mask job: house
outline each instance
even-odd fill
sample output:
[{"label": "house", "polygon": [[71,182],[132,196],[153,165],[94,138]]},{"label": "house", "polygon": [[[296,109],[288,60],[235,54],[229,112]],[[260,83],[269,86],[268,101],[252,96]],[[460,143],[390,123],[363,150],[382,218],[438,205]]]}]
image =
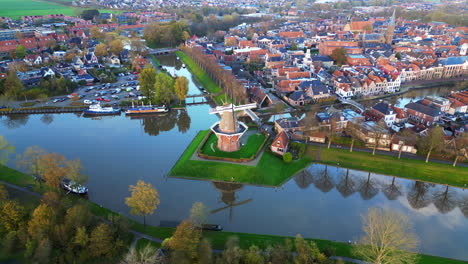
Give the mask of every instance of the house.
[{"label": "house", "polygon": [[404,138],[398,135],[395,135],[392,140],[391,143],[391,150],[399,152],[401,150],[402,152],[416,154],[417,152],[416,144],[416,140],[413,138]]},{"label": "house", "polygon": [[34,54],[27,54],[23,60],[30,66],[34,65],[38,65],[42,64],[42,57],[40,55]]},{"label": "house", "polygon": [[270,147],[270,148],[272,152],[282,156],[283,155],[287,152],[289,144],[289,138],[286,132],[284,131],[280,131],[282,132],[279,132],[273,141]]},{"label": "house", "polygon": [[303,106],[311,102],[312,98],[305,93],[304,91],[300,90],[296,91],[294,91],[290,93],[285,95],[284,98],[287,102],[293,106]]},{"label": "house", "polygon": [[310,142],[325,143],[326,141],[326,137],[325,133],[318,131],[306,131],[305,133],[304,131],[304,136],[307,141]]},{"label": "house", "polygon": [[392,105],[382,101],[372,106],[372,111],[383,119],[387,126],[387,127],[391,127],[395,121],[396,119],[396,113],[392,107]]},{"label": "house", "polygon": [[75,70],[78,71],[84,66],[84,64],[80,57],[74,57],[72,61],[72,65]]},{"label": "house", "polygon": [[428,126],[432,126],[435,122],[439,121],[443,113],[437,108],[425,104],[421,102],[423,100],[421,100],[417,102],[412,102],[405,105],[405,111],[408,115],[409,119],[410,119],[418,123],[424,124]]},{"label": "house", "polygon": [[41,71],[41,73],[44,78],[47,77],[55,77],[55,72],[50,68],[42,68]]},{"label": "house", "polygon": [[120,65],[120,61],[118,57],[118,56],[113,55],[109,57],[108,60],[109,63],[115,65]]},{"label": "house", "polygon": [[289,133],[292,133],[296,131],[300,131],[304,128],[297,118],[282,118],[275,121],[275,129],[278,133],[282,131],[285,131]]},{"label": "house", "polygon": [[264,108],[273,105],[273,102],[269,95],[261,88],[257,87],[254,87],[250,89],[250,91],[251,101],[257,104],[257,108]]},{"label": "house", "polygon": [[98,59],[97,56],[94,55],[94,53],[87,53],[84,57],[84,62],[89,65],[90,64],[96,64],[98,63]]}]

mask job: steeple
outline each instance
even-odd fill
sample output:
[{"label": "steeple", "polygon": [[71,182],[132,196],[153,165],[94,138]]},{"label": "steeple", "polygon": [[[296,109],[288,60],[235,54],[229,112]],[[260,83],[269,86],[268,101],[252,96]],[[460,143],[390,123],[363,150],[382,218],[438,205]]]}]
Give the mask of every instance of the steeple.
[{"label": "steeple", "polygon": [[391,17],[387,27],[387,29],[385,33],[385,43],[391,45],[393,39],[396,21],[396,17],[395,19],[396,14],[395,13],[396,9],[394,9],[392,17]]},{"label": "steeple", "polygon": [[395,20],[396,22],[395,13],[396,9],[394,9],[393,14],[391,18],[388,26],[395,26]]}]

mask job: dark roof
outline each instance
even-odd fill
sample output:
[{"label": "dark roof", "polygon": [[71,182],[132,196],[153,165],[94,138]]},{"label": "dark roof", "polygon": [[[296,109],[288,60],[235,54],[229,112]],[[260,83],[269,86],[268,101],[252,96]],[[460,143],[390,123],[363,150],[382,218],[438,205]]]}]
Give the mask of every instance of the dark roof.
[{"label": "dark roof", "polygon": [[414,103],[414,102],[406,104],[405,107],[406,108],[411,109],[418,112],[434,117],[439,116],[442,114],[441,111],[436,108],[425,105],[419,102]]},{"label": "dark roof", "polygon": [[383,114],[384,115],[388,115],[393,113],[393,109],[388,103],[382,102],[380,102],[378,103],[372,107],[375,110]]}]

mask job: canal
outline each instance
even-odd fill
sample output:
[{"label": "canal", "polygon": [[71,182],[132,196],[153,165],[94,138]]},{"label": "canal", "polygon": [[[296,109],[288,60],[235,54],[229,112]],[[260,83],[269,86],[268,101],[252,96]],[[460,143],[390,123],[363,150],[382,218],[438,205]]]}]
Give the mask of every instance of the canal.
[{"label": "canal", "polygon": [[[90,179],[87,184],[90,190],[89,199],[115,211],[129,215],[129,209],[123,202],[129,194],[128,186],[140,179],[153,184],[160,194],[161,203],[155,214],[149,217],[148,222],[157,226],[160,221],[179,221],[187,217],[193,203],[199,201],[207,205],[212,212],[209,218],[210,223],[220,224],[228,231],[295,236],[299,233],[306,237],[320,238],[343,241],[357,240],[361,233],[361,216],[371,207],[389,208],[401,212],[410,218],[421,241],[421,249],[423,253],[468,260],[468,190],[423,183],[364,172],[314,164],[278,188],[269,188],[227,183],[219,183],[171,178],[166,175],[198,131],[206,129],[219,119],[216,115],[208,115],[209,105],[195,105],[184,110],[172,111],[165,115],[149,116],[142,118],[130,118],[123,115],[97,118],[87,118],[74,114],[16,116],[0,118],[0,133],[21,153],[29,146],[37,145],[51,152],[63,153],[68,159],[80,158]],[[171,57],[161,57],[159,61],[179,75],[188,77],[190,84],[190,94],[199,92],[189,72],[180,66],[178,61]],[[15,163],[12,159],[9,165],[15,168]]]}]

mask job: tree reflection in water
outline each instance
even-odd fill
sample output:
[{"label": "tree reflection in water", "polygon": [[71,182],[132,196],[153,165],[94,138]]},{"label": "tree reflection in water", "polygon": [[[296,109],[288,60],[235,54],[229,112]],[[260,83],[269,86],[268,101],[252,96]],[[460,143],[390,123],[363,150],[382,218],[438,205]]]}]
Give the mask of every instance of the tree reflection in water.
[{"label": "tree reflection in water", "polygon": [[[47,125],[51,124],[54,120],[54,118],[52,114],[45,114],[41,116],[40,120],[46,125]],[[81,116],[81,113],[80,114]]]},{"label": "tree reflection in water", "polygon": [[294,176],[294,180],[299,188],[304,189],[308,188],[313,181],[313,177],[312,174],[307,170],[309,169],[304,169],[303,171],[299,173]]},{"label": "tree reflection in water", "polygon": [[458,205],[461,211],[467,219],[468,217],[468,195],[465,195],[459,199]]},{"label": "tree reflection in water", "polygon": [[184,133],[188,131],[190,129],[191,119],[186,110],[184,110],[186,109],[178,111],[180,112],[177,120],[177,124],[179,132]]},{"label": "tree reflection in water", "polygon": [[163,114],[156,114],[136,115],[129,117],[132,119],[140,119],[142,122],[143,129],[145,133],[152,136],[156,136],[160,134],[160,132],[169,131],[175,127],[177,121],[177,117],[178,111],[171,110],[167,113]]},{"label": "tree reflection in water", "polygon": [[433,202],[436,207],[440,213],[444,214],[449,212],[453,210],[456,206],[457,202],[456,198],[454,194],[451,190],[449,192],[449,186],[446,186],[445,190],[439,190],[435,192],[434,193],[433,198]]},{"label": "tree reflection in water", "polygon": [[407,194],[407,198],[410,205],[413,209],[420,209],[425,207],[429,205],[431,201],[429,195],[429,184],[423,182],[417,181],[416,180],[410,189],[410,190]]},{"label": "tree reflection in water", "polygon": [[368,175],[367,180],[361,182],[359,189],[359,192],[361,196],[364,200],[369,200],[371,199],[378,194],[379,190],[377,184],[370,178],[371,174],[369,171]]},{"label": "tree reflection in water", "polygon": [[314,180],[313,182],[316,187],[317,188],[323,192],[325,193],[330,191],[330,190],[334,188],[334,184],[335,185],[333,180],[330,176],[328,172],[328,165],[325,165],[325,167],[323,171],[319,171],[315,177],[313,178]]},{"label": "tree reflection in water", "polygon": [[391,184],[384,185],[382,190],[387,199],[391,200],[395,200],[400,196],[402,195],[401,188],[401,186],[396,185],[395,182],[396,177],[393,177]]},{"label": "tree reflection in water", "polygon": [[6,118],[2,120],[6,127],[10,129],[14,129],[26,125],[29,119],[29,115],[23,114],[13,114],[15,115],[10,115],[6,117]]},{"label": "tree reflection in water", "polygon": [[336,186],[337,189],[344,198],[345,198],[356,192],[356,183],[354,179],[350,176],[350,170],[346,168],[346,172],[342,174],[338,183]]}]

